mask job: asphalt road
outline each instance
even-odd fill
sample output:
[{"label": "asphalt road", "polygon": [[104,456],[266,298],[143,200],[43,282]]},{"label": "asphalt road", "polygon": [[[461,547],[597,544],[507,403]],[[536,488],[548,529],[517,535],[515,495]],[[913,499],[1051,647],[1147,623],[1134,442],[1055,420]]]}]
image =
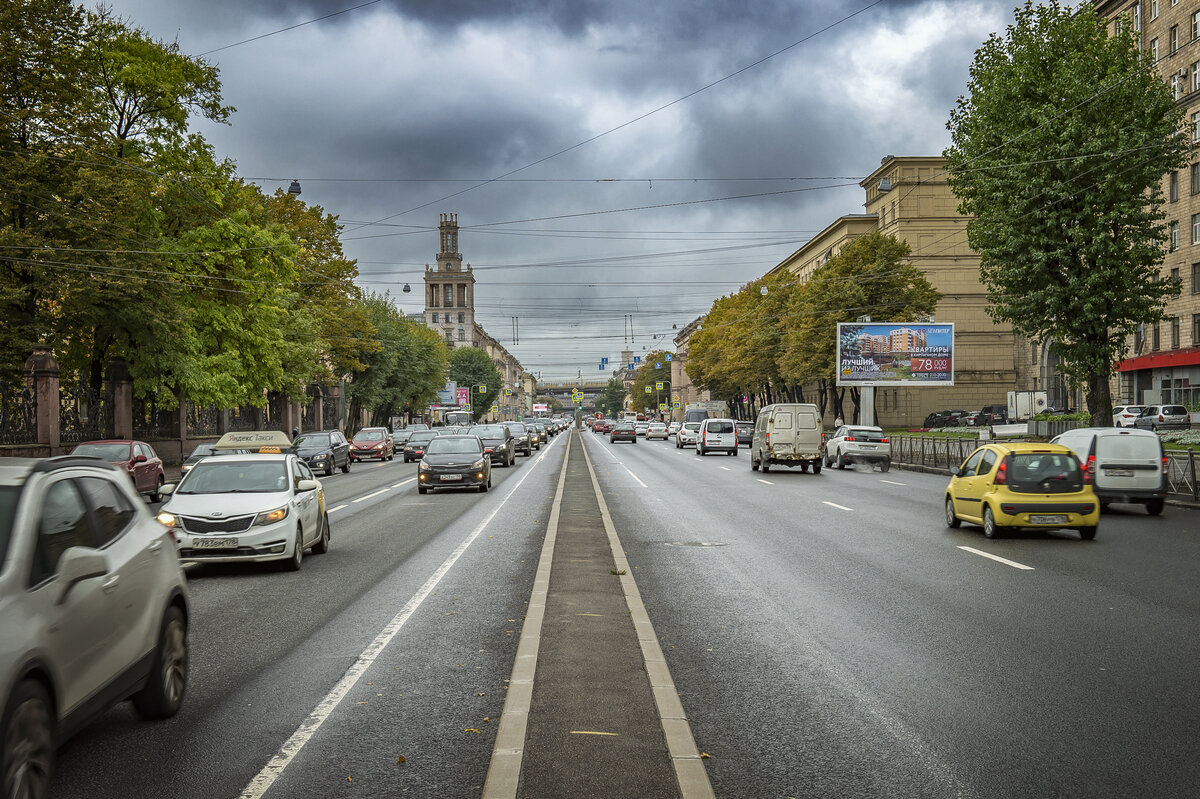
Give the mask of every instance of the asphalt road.
[{"label": "asphalt road", "polygon": [[[751,472],[747,455],[698,457],[665,441],[610,445],[606,436],[582,433],[631,567],[718,797],[1191,797],[1200,781],[1200,685],[1199,525],[1197,512],[1169,507],[1160,518],[1117,506],[1103,517],[1096,541],[1082,543],[1075,534],[1026,533],[986,541],[978,528],[946,529],[940,507],[945,478],[900,471]],[[54,797],[235,797],[407,796],[476,797],[482,788],[565,445],[561,436],[513,469],[495,469],[492,492],[416,494],[414,464],[366,464],[324,479],[334,538],[328,555],[307,557],[300,573],[212,566],[190,570],[192,674],[182,713],[165,723],[140,724],[127,707],[117,707],[63,747]],[[327,698],[349,672],[358,676],[335,706]],[[293,735],[302,727],[311,733],[298,748]]]}]

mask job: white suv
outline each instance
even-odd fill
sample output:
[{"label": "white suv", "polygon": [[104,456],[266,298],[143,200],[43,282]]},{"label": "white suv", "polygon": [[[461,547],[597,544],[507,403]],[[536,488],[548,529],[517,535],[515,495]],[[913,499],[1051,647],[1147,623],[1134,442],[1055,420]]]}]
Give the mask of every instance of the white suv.
[{"label": "white suv", "polygon": [[171,534],[153,518],[124,471],[95,458],[69,456],[42,460],[5,458],[0,466],[0,702],[0,796],[47,796],[56,746],[114,703],[129,699],[143,718],[163,718],[176,714],[184,697],[188,670],[186,583]]}]

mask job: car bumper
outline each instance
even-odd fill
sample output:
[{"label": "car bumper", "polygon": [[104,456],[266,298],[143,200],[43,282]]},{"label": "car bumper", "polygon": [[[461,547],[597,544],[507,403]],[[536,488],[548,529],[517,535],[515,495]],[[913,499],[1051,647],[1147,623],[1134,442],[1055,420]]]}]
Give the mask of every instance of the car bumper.
[{"label": "car bumper", "polygon": [[1006,501],[992,504],[993,516],[998,526],[1022,528],[1039,528],[1048,529],[1097,525],[1100,518],[1099,502],[1066,500],[1061,502],[1031,503],[1016,501]]},{"label": "car bumper", "polygon": [[891,456],[890,447],[888,448],[873,450],[849,450],[841,453],[852,462],[873,463],[889,461]]},{"label": "car bumper", "polygon": [[362,460],[377,459],[384,460],[387,456],[386,450],[352,450],[350,455],[353,460]]},{"label": "car bumper", "polygon": [[[196,534],[180,529],[174,531],[178,544],[178,552],[181,563],[224,562],[260,562],[284,559],[292,556],[295,537],[295,518],[288,518],[272,525],[255,527],[243,532]],[[215,548],[203,544],[234,541],[234,546]]]},{"label": "car bumper", "polygon": [[418,485],[428,488],[449,488],[476,487],[488,483],[488,472],[486,468],[475,470],[446,470],[419,472],[418,477]]}]

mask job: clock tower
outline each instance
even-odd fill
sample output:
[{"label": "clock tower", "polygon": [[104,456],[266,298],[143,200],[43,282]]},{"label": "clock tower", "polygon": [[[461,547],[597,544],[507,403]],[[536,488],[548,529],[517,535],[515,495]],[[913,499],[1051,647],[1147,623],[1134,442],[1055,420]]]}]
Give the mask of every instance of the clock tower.
[{"label": "clock tower", "polygon": [[474,289],[475,279],[469,262],[464,268],[458,242],[457,214],[441,214],[439,226],[440,251],[437,255],[437,263],[432,267],[427,263],[424,276],[425,290],[425,324],[441,334],[448,347],[465,346],[479,346],[475,336],[474,301]]}]

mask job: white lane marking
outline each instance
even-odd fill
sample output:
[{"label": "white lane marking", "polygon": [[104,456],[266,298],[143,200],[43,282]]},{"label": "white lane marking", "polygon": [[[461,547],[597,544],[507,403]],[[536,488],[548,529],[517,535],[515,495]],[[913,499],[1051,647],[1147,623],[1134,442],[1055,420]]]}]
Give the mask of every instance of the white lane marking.
[{"label": "white lane marking", "polygon": [[648,488],[648,486],[642,481],[623,463],[618,459],[613,451],[601,441],[595,441],[613,458],[613,462],[619,464],[642,488]]},{"label": "white lane marking", "polygon": [[635,481],[644,488],[649,487],[643,482],[626,466],[622,463],[620,464]]},{"label": "white lane marking", "polygon": [[396,484],[392,485],[391,488],[395,489],[416,481],[417,477],[414,477]]},{"label": "white lane marking", "polygon": [[335,507],[329,509],[327,512],[331,513],[340,510],[344,509],[349,506],[345,504],[342,504]]},{"label": "white lane marking", "polygon": [[774,483],[770,481],[764,480],[760,478],[759,477],[758,482],[769,485],[774,485]]},{"label": "white lane marking", "polygon": [[356,503],[364,501],[388,492],[391,489],[385,488],[370,494],[366,495],[362,497],[352,500],[353,503]]},{"label": "white lane marking", "polygon": [[295,758],[396,636],[404,625],[433,591],[448,572],[532,473],[534,469],[528,469],[504,497],[437,569],[365,649],[337,683],[266,765],[245,787],[238,799],[260,799]]},{"label": "white lane marking", "polygon": [[881,479],[881,482],[893,485],[900,486],[906,486],[907,484],[899,482],[883,479]]},{"label": "white lane marking", "polygon": [[824,504],[846,511],[853,511],[853,509],[848,507],[843,506],[829,501],[823,501],[823,505]]},{"label": "white lane marking", "polygon": [[1029,566],[989,553],[966,546],[958,546],[959,549],[984,557],[1009,566],[1021,570],[1034,570],[1034,567]]},{"label": "white lane marking", "polygon": [[733,470],[728,467],[722,466],[720,468],[726,471],[731,471]]}]

